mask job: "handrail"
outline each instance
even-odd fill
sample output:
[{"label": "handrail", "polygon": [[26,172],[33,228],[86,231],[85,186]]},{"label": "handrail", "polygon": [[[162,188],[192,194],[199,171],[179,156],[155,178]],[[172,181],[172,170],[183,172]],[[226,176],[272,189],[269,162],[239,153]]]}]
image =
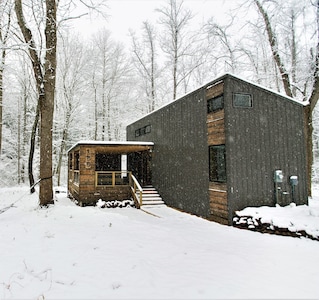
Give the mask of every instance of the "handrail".
[{"label": "handrail", "polygon": [[[137,207],[139,208],[142,204],[143,199],[142,198],[143,190],[137,179],[135,177],[130,171],[96,171],[95,174],[95,186],[97,187],[110,186],[108,187],[123,186],[130,186],[133,197]],[[127,178],[124,182],[123,180],[125,176]],[[104,175],[109,175],[104,178],[103,174]]]},{"label": "handrail", "polygon": [[[95,181],[95,185],[98,186],[106,186],[125,185],[129,185],[129,183],[123,179],[127,178],[128,180],[130,173],[129,171],[95,171],[95,177],[96,175]],[[108,175],[108,177],[103,179],[103,175]]]},{"label": "handrail", "polygon": [[[132,179],[133,183],[133,185],[131,185],[132,190],[134,198],[135,198],[139,206],[142,206],[142,196],[143,190],[141,186],[133,174],[130,173],[130,178]],[[138,189],[139,195],[139,199],[136,195]]]}]

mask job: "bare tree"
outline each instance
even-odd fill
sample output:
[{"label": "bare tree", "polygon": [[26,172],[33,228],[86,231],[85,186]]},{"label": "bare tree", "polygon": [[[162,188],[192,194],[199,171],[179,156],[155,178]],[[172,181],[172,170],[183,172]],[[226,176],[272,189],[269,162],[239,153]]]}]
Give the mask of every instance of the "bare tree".
[{"label": "bare tree", "polygon": [[[291,97],[295,97],[298,90],[301,93],[303,100],[309,100],[310,105],[305,106],[305,131],[307,135],[307,158],[308,180],[308,192],[311,196],[311,184],[313,160],[313,122],[312,118],[314,110],[319,98],[319,26],[319,1],[312,5],[316,11],[316,27],[317,40],[315,49],[311,49],[312,57],[312,63],[306,72],[307,72],[307,76],[302,76],[305,78],[298,78],[297,70],[298,58],[298,54],[296,36],[296,20],[298,13],[292,8],[289,13],[287,18],[289,22],[287,33],[288,31],[290,35],[288,56],[291,57],[291,65],[290,72],[285,66],[283,57],[279,51],[280,47],[277,36],[273,28],[269,15],[260,0],[254,0],[259,12],[263,18],[268,38],[269,43],[271,47],[273,58],[278,68],[286,94]],[[300,61],[306,61],[307,55],[305,52]],[[298,82],[304,82],[304,87],[297,86]],[[310,92],[307,98],[307,86],[310,87]],[[279,6],[277,6],[277,11],[280,11]],[[309,82],[313,83],[311,88]]]},{"label": "bare tree", "polygon": [[268,38],[272,53],[274,59],[280,72],[280,76],[281,76],[286,95],[290,97],[293,97],[292,90],[292,88],[289,75],[284,64],[283,60],[280,55],[278,42],[276,34],[272,27],[270,19],[267,12],[266,11],[262,5],[259,0],[254,0],[255,3],[264,21]]},{"label": "bare tree", "polygon": [[0,51],[1,49],[0,58],[0,154],[1,156],[2,148],[2,121],[3,109],[2,111],[3,103],[3,74],[5,65],[7,49],[6,49],[9,36],[11,21],[11,9],[10,4],[6,1],[0,0]]},{"label": "bare tree", "polygon": [[71,38],[69,35],[62,37],[60,44],[62,45],[58,49],[58,54],[59,64],[57,72],[58,98],[56,108],[58,123],[55,127],[61,129],[54,132],[63,132],[59,137],[60,141],[56,151],[58,156],[56,166],[57,184],[60,185],[61,181],[61,170],[62,162],[65,152],[70,129],[80,106],[81,95],[84,88],[84,68],[87,57],[84,56],[84,44],[76,37]]},{"label": "bare tree", "polygon": [[312,51],[313,53],[313,61],[310,72],[312,76],[312,83],[313,81],[312,90],[309,99],[309,105],[305,107],[305,121],[307,137],[307,150],[308,172],[308,192],[311,196],[311,181],[313,161],[313,113],[318,102],[319,98],[319,0],[314,4],[316,10],[317,40],[316,48]]},{"label": "bare tree", "polygon": [[124,54],[123,45],[112,40],[109,31],[101,30],[98,34],[94,36],[94,48],[91,53],[95,53],[96,62],[93,64],[98,68],[94,70],[92,75],[95,80],[93,84],[93,88],[98,88],[96,96],[96,114],[101,118],[96,118],[99,122],[101,131],[101,140],[113,140],[112,127],[116,126],[115,117],[115,110],[116,104],[115,102],[121,92],[122,86],[124,84],[124,80],[129,72],[128,64]]},{"label": "bare tree", "polygon": [[175,99],[177,95],[177,88],[179,83],[181,82],[178,77],[179,74],[180,62],[183,56],[187,55],[189,50],[189,46],[191,45],[190,36],[187,37],[187,27],[189,23],[193,16],[190,10],[186,9],[183,5],[183,1],[178,2],[178,0],[170,0],[167,6],[156,10],[161,14],[160,22],[164,27],[164,34],[162,37],[162,49],[169,59],[169,63],[172,71],[173,83],[173,99]]},{"label": "bare tree", "polygon": [[[56,16],[57,9],[55,0],[47,0],[43,3],[45,14],[44,18],[45,22],[43,36],[45,39],[45,46],[41,54],[36,50],[40,48],[36,43],[35,38],[33,33],[27,24],[24,16],[22,0],[15,0],[15,10],[19,26],[25,42],[28,46],[28,49],[32,63],[34,75],[36,83],[39,100],[38,101],[40,117],[40,186],[39,201],[41,206],[46,206],[54,203],[53,198],[52,165],[52,137],[53,119],[55,92],[56,68],[57,25]],[[36,30],[40,31],[42,27],[38,27]]]},{"label": "bare tree", "polygon": [[156,92],[155,85],[157,74],[157,65],[155,60],[156,56],[156,37],[155,28],[147,21],[145,21],[142,28],[143,32],[143,37],[140,43],[132,31],[131,33],[132,45],[133,52],[135,59],[135,64],[137,68],[138,72],[141,76],[141,80],[145,83],[145,88],[144,88],[148,102],[148,107],[147,112],[151,112],[155,109],[156,101]]}]

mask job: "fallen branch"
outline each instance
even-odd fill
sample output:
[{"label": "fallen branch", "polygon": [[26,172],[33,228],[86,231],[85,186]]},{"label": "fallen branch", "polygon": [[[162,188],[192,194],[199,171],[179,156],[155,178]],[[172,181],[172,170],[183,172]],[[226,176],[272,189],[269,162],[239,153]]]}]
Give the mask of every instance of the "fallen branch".
[{"label": "fallen branch", "polygon": [[0,209],[0,214],[4,213],[4,212],[13,207],[15,207],[13,202],[12,204],[7,207]]}]

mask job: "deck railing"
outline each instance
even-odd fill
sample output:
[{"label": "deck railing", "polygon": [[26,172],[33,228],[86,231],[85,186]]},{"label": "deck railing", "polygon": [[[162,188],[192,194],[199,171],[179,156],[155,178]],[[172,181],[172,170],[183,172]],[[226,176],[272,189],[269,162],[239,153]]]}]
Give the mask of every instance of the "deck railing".
[{"label": "deck railing", "polygon": [[130,171],[96,171],[95,174],[95,182],[97,187],[108,186],[112,187],[117,186],[129,186],[131,190],[132,195],[134,199],[134,201],[138,208],[142,205],[142,196],[143,190],[137,179],[135,177]]},{"label": "deck railing", "polygon": [[[137,203],[138,209],[141,205],[142,207],[142,198],[143,190],[141,186],[137,180],[134,175],[130,174],[131,182],[132,180],[132,185],[129,186],[131,186],[132,194],[134,198],[134,201]],[[138,193],[138,197],[137,195]]]},{"label": "deck railing", "polygon": [[107,186],[126,185],[130,185],[130,176],[131,172],[127,171],[96,171],[95,174],[96,178],[95,182],[97,187],[98,186]]}]

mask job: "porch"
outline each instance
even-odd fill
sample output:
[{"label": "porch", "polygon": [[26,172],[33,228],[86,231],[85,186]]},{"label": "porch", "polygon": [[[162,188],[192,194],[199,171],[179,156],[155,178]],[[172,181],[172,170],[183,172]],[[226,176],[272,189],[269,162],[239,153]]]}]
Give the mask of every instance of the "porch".
[{"label": "porch", "polygon": [[151,164],[152,154],[154,144],[150,142],[109,142],[83,141],[76,144],[68,150],[69,163],[68,180],[68,192],[70,197],[76,200],[81,205],[93,205],[100,199],[105,201],[133,199],[137,208],[143,204],[143,186],[152,184]]}]

